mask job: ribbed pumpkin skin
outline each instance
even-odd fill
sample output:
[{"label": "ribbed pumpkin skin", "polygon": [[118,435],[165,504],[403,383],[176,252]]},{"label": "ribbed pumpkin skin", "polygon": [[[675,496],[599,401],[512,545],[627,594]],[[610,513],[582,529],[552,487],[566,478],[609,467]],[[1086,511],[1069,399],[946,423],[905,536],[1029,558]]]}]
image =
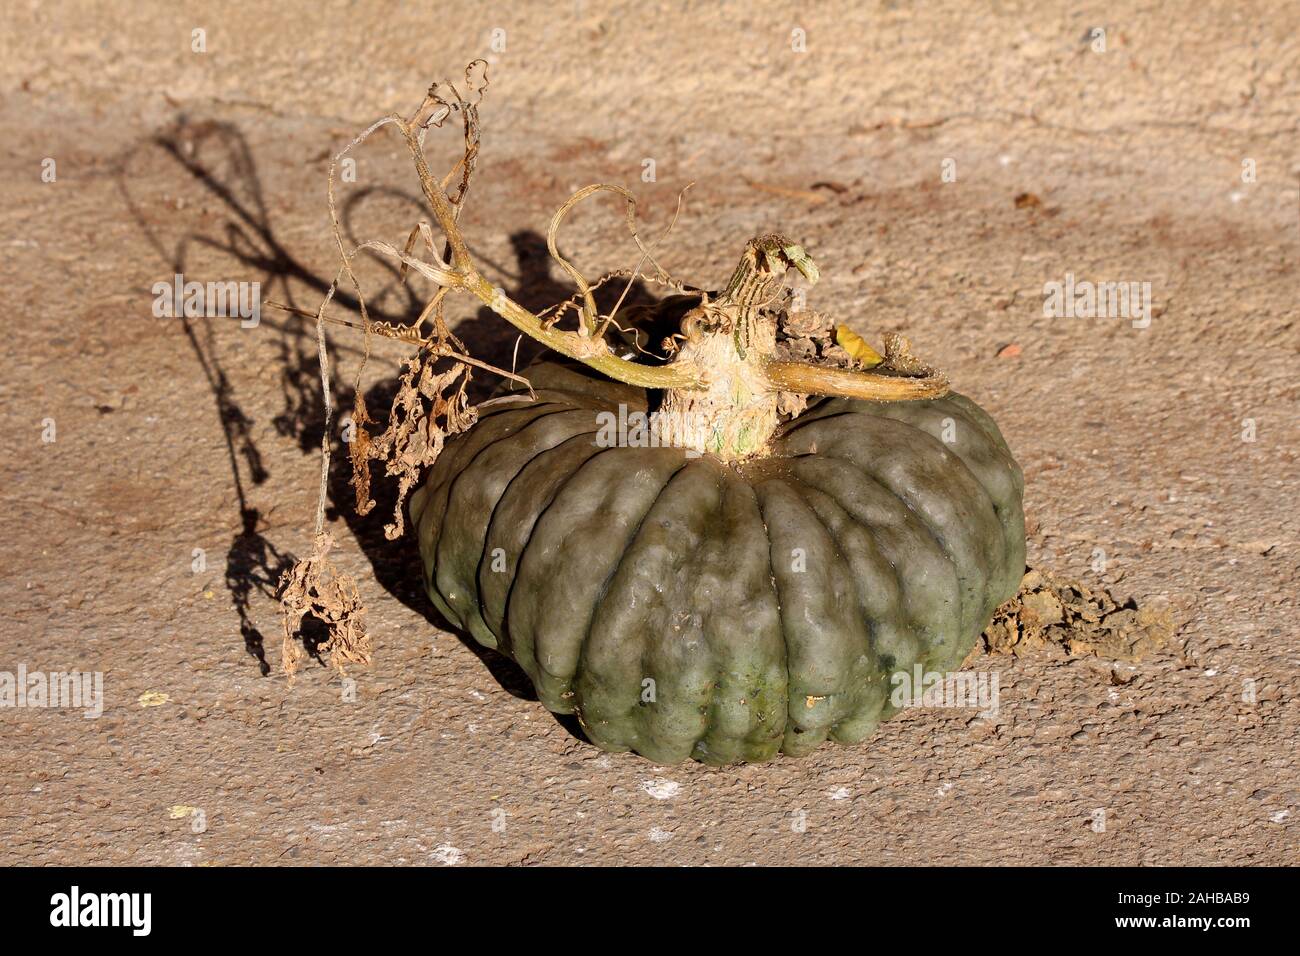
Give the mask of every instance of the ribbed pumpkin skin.
[{"label": "ribbed pumpkin skin", "polygon": [[773,457],[735,466],[673,448],[598,447],[597,411],[646,410],[645,392],[548,363],[528,370],[538,398],[488,407],[472,430],[450,442],[411,503],[429,596],[445,617],[518,662],[551,712],[577,714],[589,738],[606,751],[633,750],[659,763],[763,761],[777,754],[806,755],[824,741],[858,742],[893,712],[891,676],[916,664],[940,673],[958,667],[998,604],[1015,594],[1024,569],[1025,546],[1021,472],[989,415],[962,395],[921,402],[821,401],[777,433]]}]

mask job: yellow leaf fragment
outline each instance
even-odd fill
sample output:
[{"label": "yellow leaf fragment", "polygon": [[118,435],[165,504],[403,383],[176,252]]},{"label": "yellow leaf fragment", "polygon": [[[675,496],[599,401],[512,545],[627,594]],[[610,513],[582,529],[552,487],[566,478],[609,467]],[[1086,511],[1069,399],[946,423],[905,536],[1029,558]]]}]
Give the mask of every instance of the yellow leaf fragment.
[{"label": "yellow leaf fragment", "polygon": [[859,335],[847,326],[841,325],[836,327],[836,343],[842,348],[857,362],[867,368],[873,367],[883,362],[883,357],[875,350]]},{"label": "yellow leaf fragment", "polygon": [[147,691],[138,697],[138,704],[142,707],[152,707],[162,705],[170,701],[170,696],[166,693],[154,691]]}]

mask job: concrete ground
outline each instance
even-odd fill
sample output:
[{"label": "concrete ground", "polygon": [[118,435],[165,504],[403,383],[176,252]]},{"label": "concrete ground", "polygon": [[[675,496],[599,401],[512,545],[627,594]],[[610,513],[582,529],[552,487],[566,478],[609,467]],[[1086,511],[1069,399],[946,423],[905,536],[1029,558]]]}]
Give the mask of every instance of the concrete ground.
[{"label": "concrete ground", "polygon": [[[1278,864],[1295,860],[1297,816],[1297,267],[1300,250],[1300,8],[1284,2],[1002,3],[742,4],[247,4],[32,3],[11,3],[0,40],[0,297],[8,317],[0,401],[5,512],[0,595],[15,617],[0,648],[0,670],[102,672],[104,713],[33,707],[0,709],[0,862],[160,864]],[[758,766],[658,768],[633,755],[602,755],[540,707],[517,668],[442,629],[421,593],[413,543],[384,541],[382,506],[364,521],[332,508],[337,562],[359,580],[375,645],[372,665],[353,669],[355,700],[334,672],[312,664],[291,685],[279,674],[278,570],[310,550],[321,412],[312,333],[302,321],[268,309],[257,326],[154,317],[156,281],[260,281],[262,296],[313,311],[336,268],[323,191],[328,158],[377,116],[414,107],[431,79],[456,76],[477,55],[492,60],[479,171],[463,225],[492,279],[535,308],[570,294],[538,244],[552,212],[576,187],[603,180],[634,187],[650,230],[669,219],[678,189],[696,182],[662,262],[699,285],[722,281],[748,237],[776,228],[805,243],[824,274],[809,303],[851,321],[870,338],[898,329],[994,415],[1025,470],[1030,564],[1172,609],[1185,624],[1174,646],[1136,664],[1051,653],[983,657],[969,666],[998,673],[1002,707],[992,721],[958,709],[909,711],[865,743]],[[392,135],[364,148],[344,206],[351,235],[400,243],[421,212],[406,151]],[[1151,320],[1044,316],[1045,283],[1075,281],[1151,283]],[[598,200],[574,211],[565,244],[588,274],[635,264],[616,207]],[[509,361],[515,337],[501,321],[460,300],[456,327],[480,357]],[[366,271],[378,312],[399,319],[416,305],[375,262]],[[348,407],[360,336],[332,331],[341,403]],[[362,387],[383,395],[404,352],[380,342]]]}]

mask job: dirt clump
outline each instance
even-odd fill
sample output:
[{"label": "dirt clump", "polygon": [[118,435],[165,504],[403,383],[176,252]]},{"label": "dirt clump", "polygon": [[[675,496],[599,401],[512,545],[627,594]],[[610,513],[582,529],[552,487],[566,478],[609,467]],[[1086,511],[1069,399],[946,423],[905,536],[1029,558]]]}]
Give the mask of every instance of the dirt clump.
[{"label": "dirt clump", "polygon": [[1041,570],[1027,569],[1018,594],[998,608],[981,638],[985,653],[1021,656],[1057,646],[1072,656],[1092,656],[1125,661],[1139,661],[1170,645],[1178,630],[1170,607],[1138,606],[1133,598],[1118,600],[1107,590],[1094,591],[1076,582],[1068,581]]}]

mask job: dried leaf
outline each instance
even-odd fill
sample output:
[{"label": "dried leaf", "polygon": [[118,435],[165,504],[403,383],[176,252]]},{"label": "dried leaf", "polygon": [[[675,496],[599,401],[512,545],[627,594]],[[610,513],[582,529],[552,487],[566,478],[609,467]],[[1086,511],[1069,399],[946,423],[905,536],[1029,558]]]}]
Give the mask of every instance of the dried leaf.
[{"label": "dried leaf", "polygon": [[329,654],[330,664],[343,674],[345,663],[369,663],[371,646],[362,621],[364,610],[355,583],[351,577],[336,570],[327,558],[334,541],[327,531],[317,535],[313,552],[306,560],[297,562],[284,574],[280,596],[284,633],[282,649],[282,670],[292,679],[306,651],[295,637],[301,630],[303,619],[310,614],[326,626],[329,637],[316,651]]},{"label": "dried leaf", "polygon": [[811,310],[804,310],[787,314],[781,324],[785,334],[791,338],[818,337],[827,337],[834,324],[832,319],[823,313]]},{"label": "dried leaf", "polygon": [[357,514],[366,515],[376,503],[370,496],[370,460],[383,462],[386,476],[398,478],[398,490],[392,522],[385,526],[385,536],[391,540],[400,537],[404,530],[404,505],[406,497],[418,481],[424,469],[435,462],[448,436],[465,431],[477,421],[477,410],[469,404],[466,389],[471,379],[471,367],[453,359],[442,372],[435,371],[435,366],[445,358],[438,346],[429,344],[406,361],[385,431],[373,437],[365,426],[374,423],[359,392],[353,416],[355,431],[350,447]]}]

